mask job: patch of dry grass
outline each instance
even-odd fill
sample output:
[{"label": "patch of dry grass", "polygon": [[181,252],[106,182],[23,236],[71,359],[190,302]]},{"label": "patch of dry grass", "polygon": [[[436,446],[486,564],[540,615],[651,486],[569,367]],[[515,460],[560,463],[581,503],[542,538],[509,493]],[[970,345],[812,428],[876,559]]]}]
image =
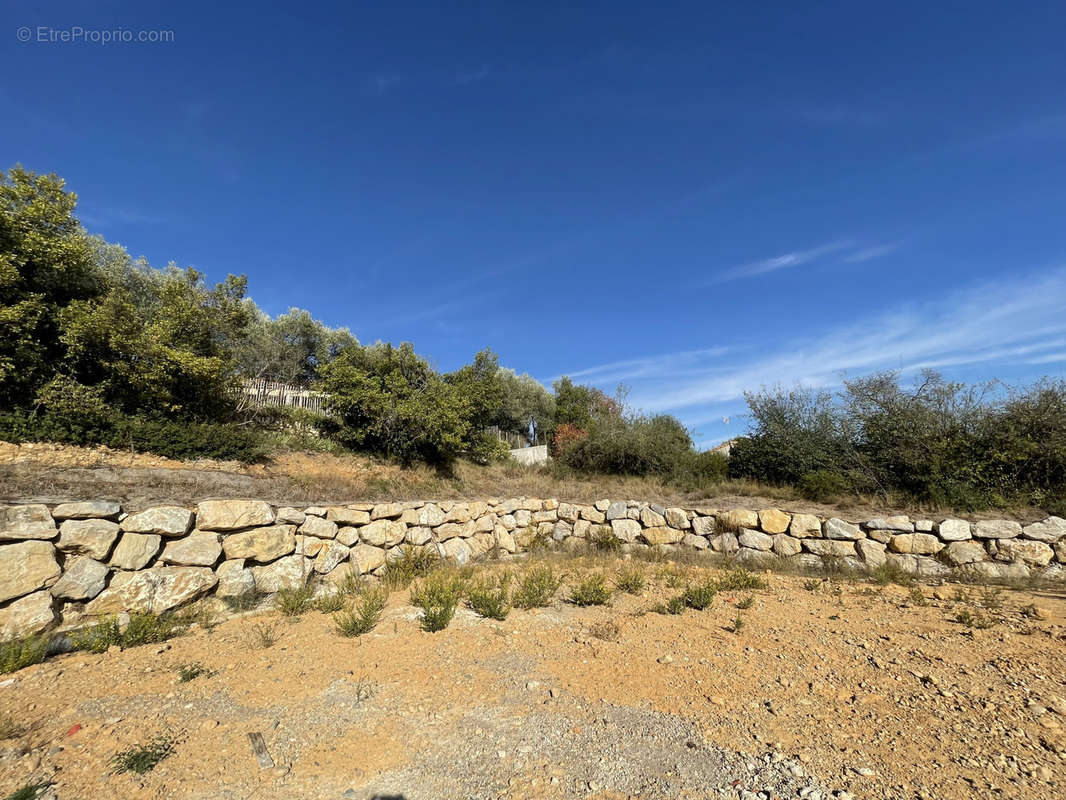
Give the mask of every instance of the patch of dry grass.
[{"label": "patch of dry grass", "polygon": [[[422,465],[403,467],[364,454],[278,450],[262,463],[252,465],[206,460],[187,462],[100,447],[84,448],[53,444],[15,445],[0,443],[0,499],[56,501],[77,497],[110,496],[123,502],[129,510],[166,502],[193,504],[207,497],[257,497],[280,504],[335,503],[358,501],[390,501],[426,498],[445,500],[483,499],[487,497],[549,497],[573,503],[589,503],[603,499],[635,498],[668,506],[759,509],[771,507],[857,519],[897,513],[936,515],[960,514],[951,508],[904,502],[898,498],[850,495],[823,502],[807,501],[792,487],[776,487],[749,480],[728,480],[696,489],[684,489],[653,477],[569,474],[546,467],[526,466],[512,462],[483,466],[458,461],[449,472]],[[1025,522],[1047,516],[1037,508],[1022,506],[964,515],[968,518],[1014,518]]]}]

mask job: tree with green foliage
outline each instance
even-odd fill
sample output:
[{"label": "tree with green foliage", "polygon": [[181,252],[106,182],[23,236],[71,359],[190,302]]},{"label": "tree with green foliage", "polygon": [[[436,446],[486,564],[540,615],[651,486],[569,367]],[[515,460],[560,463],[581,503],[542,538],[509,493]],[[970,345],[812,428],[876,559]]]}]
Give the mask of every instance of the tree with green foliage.
[{"label": "tree with green foliage", "polygon": [[502,397],[495,422],[502,430],[526,436],[534,443],[545,442],[553,427],[556,411],[555,397],[544,386],[527,374],[518,375],[514,370],[500,368],[500,378],[503,388]]},{"label": "tree with green foliage", "polygon": [[98,295],[102,288],[95,270],[89,240],[73,214],[77,199],[74,193],[66,191],[64,181],[54,174],[38,175],[17,165],[6,173],[0,172],[0,407],[9,408],[26,405],[52,377],[64,350],[59,338],[59,315],[71,302],[88,300]]},{"label": "tree with green foliage", "polygon": [[477,463],[485,464],[505,457],[509,448],[507,444],[486,430],[491,426],[500,426],[505,387],[498,361],[498,356],[487,348],[476,354],[473,362],[443,376],[444,381],[459,393],[467,401],[469,429],[465,437],[463,455]]},{"label": "tree with green foliage", "polygon": [[332,328],[313,318],[309,311],[294,308],[272,319],[249,300],[250,319],[248,327],[238,346],[239,371],[245,378],[263,378],[298,385],[309,385],[314,381],[321,366],[330,362],[345,348],[359,343],[347,328]]},{"label": "tree with green foliage", "polygon": [[576,384],[567,376],[563,376],[552,384],[555,394],[555,425],[570,425],[583,430],[588,430],[592,423],[594,416],[599,415],[616,413],[619,409],[612,405],[613,401],[602,391],[591,386]]},{"label": "tree with green foliage", "polygon": [[172,265],[158,276],[157,290],[148,301],[138,304],[129,288],[117,284],[95,301],[73,301],[60,315],[61,342],[67,347],[60,368],[67,377],[101,392],[105,402],[126,413],[143,413],[205,421],[229,418],[236,405],[236,365],[234,349],[243,336],[250,315],[243,301],[247,279],[233,276],[209,289],[201,274],[191,269],[183,270]]},{"label": "tree with green foliage", "polygon": [[464,451],[471,428],[471,405],[456,386],[443,380],[406,342],[398,347],[379,343],[368,347],[350,346],[321,368],[316,388],[328,394],[327,407],[333,416],[322,423],[326,433],[348,447],[377,453],[408,463],[415,461],[443,464],[451,462]]},{"label": "tree with green foliage", "polygon": [[847,431],[835,408],[832,393],[801,388],[786,391],[776,388],[744,393],[751,413],[751,430],[748,436],[739,438],[733,445],[730,455],[730,474],[734,477],[748,477],[770,483],[799,485],[808,476],[826,472],[838,475],[845,481],[856,463],[855,454]]}]

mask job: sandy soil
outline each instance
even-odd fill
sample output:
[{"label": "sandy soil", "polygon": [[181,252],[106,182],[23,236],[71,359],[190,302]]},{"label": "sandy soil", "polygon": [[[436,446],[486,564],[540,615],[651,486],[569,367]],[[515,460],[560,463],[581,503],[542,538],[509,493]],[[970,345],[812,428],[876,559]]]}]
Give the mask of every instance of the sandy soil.
[{"label": "sandy soil", "polygon": [[[312,611],[295,621],[270,613],[232,619],[168,642],[101,654],[71,653],[16,673],[0,684],[0,708],[28,729],[0,746],[0,797],[31,780],[53,780],[56,797],[243,799],[387,798],[704,798],[708,797],[999,798],[1066,798],[1066,600],[1060,596],[967,588],[968,601],[954,599],[959,587],[909,589],[854,583],[806,584],[802,578],[770,574],[748,610],[737,610],[747,592],[720,593],[711,610],[675,616],[647,613],[653,603],[675,592],[679,570],[699,576],[695,567],[646,565],[650,584],[640,596],[616,594],[609,607],[578,608],[558,600],[549,608],[514,612],[503,622],[485,620],[464,609],[443,633],[422,633],[406,591],[394,593],[382,623],[360,640],[338,637],[328,616]],[[162,734],[176,738],[174,753],[144,777],[110,774],[111,755]],[[261,769],[248,742],[248,733],[261,732],[275,766]],[[990,629],[971,629],[952,620],[965,607],[996,621]],[[254,645],[253,625],[275,625],[281,639],[269,649]],[[199,661],[212,673],[180,684],[178,666]],[[565,562],[572,576],[587,568],[614,570],[616,563]]]}]

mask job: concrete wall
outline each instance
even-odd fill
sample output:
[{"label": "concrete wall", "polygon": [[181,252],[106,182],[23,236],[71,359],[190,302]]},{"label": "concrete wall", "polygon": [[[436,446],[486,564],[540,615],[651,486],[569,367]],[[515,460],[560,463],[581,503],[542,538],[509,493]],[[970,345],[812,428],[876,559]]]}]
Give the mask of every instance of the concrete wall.
[{"label": "concrete wall", "polygon": [[549,459],[548,449],[546,445],[522,448],[510,450],[510,454],[514,459],[520,463],[528,465],[538,465],[547,463]]}]

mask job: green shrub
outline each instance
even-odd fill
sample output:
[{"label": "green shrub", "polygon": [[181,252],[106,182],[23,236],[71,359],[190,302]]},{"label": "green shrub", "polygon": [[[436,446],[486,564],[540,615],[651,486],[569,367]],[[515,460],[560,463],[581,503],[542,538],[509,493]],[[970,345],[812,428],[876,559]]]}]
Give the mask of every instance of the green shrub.
[{"label": "green shrub", "polygon": [[881,585],[895,584],[902,586],[911,586],[914,582],[914,577],[903,570],[893,562],[887,562],[874,569],[871,575],[872,579],[877,583]]},{"label": "green shrub", "polygon": [[653,612],[666,615],[678,615],[683,614],[687,606],[684,595],[676,595],[664,603],[658,603],[651,608]]},{"label": "green shrub", "polygon": [[44,792],[54,784],[50,783],[35,783],[33,784],[26,784],[5,797],[4,800],[37,800],[37,798],[42,797]]},{"label": "green shrub", "polygon": [[260,593],[253,589],[239,595],[225,596],[221,598],[228,609],[234,613],[240,613],[250,611],[257,608],[262,598]]},{"label": "green shrub", "polygon": [[986,629],[993,627],[996,623],[994,619],[980,611],[974,612],[969,609],[963,609],[955,615],[955,621],[969,628]]},{"label": "green shrub", "polygon": [[612,528],[605,526],[597,526],[595,533],[589,538],[589,543],[593,549],[603,552],[612,553],[616,553],[620,551],[622,542],[619,538],[615,536]]},{"label": "green shrub", "polygon": [[711,581],[704,581],[702,583],[686,587],[682,595],[687,606],[696,610],[704,610],[711,605],[717,591],[717,587],[715,583]]},{"label": "green shrub", "polygon": [[191,662],[193,663],[183,664],[178,667],[178,672],[179,682],[184,683],[190,682],[201,676],[210,675],[211,671],[200,662]]},{"label": "green shrub", "polygon": [[427,575],[441,564],[441,558],[428,547],[417,547],[404,544],[398,557],[389,557],[380,575],[381,579],[390,590],[399,590],[407,587],[416,579]]},{"label": "green shrub", "polygon": [[614,584],[618,590],[634,595],[640,594],[645,585],[645,578],[644,571],[639,567],[635,565],[630,565],[622,568],[618,571],[614,579]]},{"label": "green shrub", "polygon": [[105,653],[112,645],[121,646],[122,634],[118,621],[113,618],[109,618],[90,626],[72,631],[70,637],[74,650],[86,651],[94,653]]},{"label": "green shrub", "polygon": [[314,588],[308,584],[298,588],[282,588],[275,594],[274,603],[276,609],[286,616],[297,616],[307,611],[311,604],[314,592]]},{"label": "green shrub", "polygon": [[332,614],[341,611],[345,605],[345,595],[339,591],[323,593],[314,603],[314,608],[321,613]]},{"label": "green shrub", "polygon": [[43,662],[47,657],[49,645],[49,636],[37,636],[24,638],[7,640],[0,642],[0,674],[5,674],[16,671],[30,665]]},{"label": "green shrub", "polygon": [[548,565],[540,565],[532,568],[522,575],[514,594],[513,601],[515,606],[525,609],[548,606],[562,583],[562,577],[556,575],[552,567]]},{"label": "green shrub", "polygon": [[438,572],[423,579],[414,585],[411,591],[411,602],[422,609],[421,625],[424,631],[435,632],[445,629],[452,619],[460,599],[464,592],[464,582],[460,576]]},{"label": "green shrub", "polygon": [[716,583],[719,591],[731,591],[747,589],[761,589],[766,587],[766,582],[762,577],[744,568],[735,568],[725,572],[718,577]]},{"label": "green shrub", "polygon": [[202,423],[174,420],[153,420],[136,417],[125,417],[113,412],[87,423],[84,419],[69,419],[45,412],[40,414],[21,411],[0,414],[0,440],[17,443],[47,441],[83,446],[98,445],[149,453],[175,459],[191,460],[207,458],[252,463],[262,459],[265,453],[264,441],[257,431],[249,427],[222,423]]},{"label": "green shrub", "polygon": [[351,637],[360,636],[370,632],[379,622],[388,599],[388,591],[382,587],[365,589],[359,596],[351,610],[338,613],[334,615],[334,621],[337,632],[344,636]]},{"label": "green shrub", "polygon": [[724,453],[709,451],[693,452],[679,457],[676,464],[665,477],[671,483],[687,491],[700,491],[728,479],[729,459]]},{"label": "green shrub", "polygon": [[808,498],[829,500],[848,492],[875,492],[963,510],[976,510],[1017,502],[1047,503],[1064,496],[1066,485],[1066,381],[1046,379],[1030,387],[1004,388],[948,382],[935,372],[925,371],[913,387],[903,387],[895,373],[883,373],[847,381],[837,399],[825,392],[767,390],[746,395],[753,422],[751,433],[735,442],[730,457],[730,476],[798,486]]},{"label": "green shrub", "polygon": [[124,648],[146,644],[156,644],[184,634],[188,628],[188,624],[177,615],[167,614],[158,615],[146,613],[133,613],[125,630],[122,634],[120,644]]},{"label": "green shrub", "polygon": [[98,653],[106,652],[113,645],[125,648],[146,644],[159,643],[183,634],[188,628],[188,622],[176,615],[168,614],[132,613],[125,630],[121,630],[118,621],[112,617],[88,627],[73,631],[70,636],[74,649]]},{"label": "green shrub", "polygon": [[356,596],[363,592],[367,587],[368,580],[350,567],[348,571],[344,574],[342,580],[335,584],[339,594],[346,596]]},{"label": "green shrub", "polygon": [[583,607],[606,604],[610,601],[611,591],[607,584],[604,575],[596,573],[585,577],[577,586],[573,588],[568,598],[569,603]]},{"label": "green shrub", "polygon": [[19,722],[11,715],[5,712],[0,712],[0,741],[17,738],[26,732],[26,727]]},{"label": "green shrub", "polygon": [[249,647],[263,649],[270,648],[280,640],[281,635],[276,624],[272,623],[257,623],[245,630],[244,640]]},{"label": "green shrub", "polygon": [[512,607],[510,599],[510,590],[512,578],[510,574],[504,574],[495,578],[487,577],[476,582],[470,586],[467,592],[467,601],[470,608],[483,617],[502,621],[506,618]]},{"label": "green shrub", "polygon": [[840,473],[825,469],[820,469],[804,474],[800,479],[799,486],[800,492],[804,498],[815,501],[830,502],[835,500],[849,491],[850,487],[847,477]]},{"label": "green shrub", "polygon": [[581,472],[646,476],[651,475],[666,476],[682,472],[693,463],[694,452],[689,434],[677,419],[668,415],[648,416],[632,412],[624,413],[619,402],[615,401],[619,408],[594,415],[586,435],[571,442],[561,454],[561,458],[566,465]]},{"label": "green shrub", "polygon": [[470,432],[471,401],[460,387],[447,382],[415,353],[411,344],[405,343],[398,348],[388,344],[347,348],[334,360],[320,370],[319,388],[328,395],[327,406],[332,415],[321,422],[325,433],[348,447],[377,453],[408,463],[419,461],[448,464],[461,454],[467,445]]},{"label": "green shrub", "polygon": [[159,736],[149,744],[135,747],[119,752],[112,756],[109,762],[115,774],[119,774],[132,772],[141,775],[148,773],[173,753],[175,744],[174,740],[168,737]]}]

